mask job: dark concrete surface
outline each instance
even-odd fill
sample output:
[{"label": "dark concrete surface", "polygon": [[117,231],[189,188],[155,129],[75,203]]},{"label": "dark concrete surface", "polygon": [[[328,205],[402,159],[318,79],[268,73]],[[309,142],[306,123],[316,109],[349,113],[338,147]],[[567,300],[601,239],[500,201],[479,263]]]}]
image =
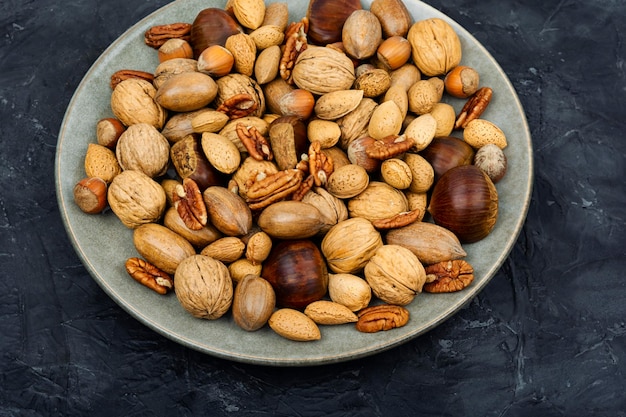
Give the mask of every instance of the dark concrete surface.
[{"label": "dark concrete surface", "polygon": [[525,109],[533,138],[535,165],[535,184],[527,221],[512,253],[494,279],[467,307],[436,329],[399,347],[371,357],[335,365],[301,369],[254,366],[228,362],[187,349],[153,332],[118,307],[89,276],[70,244],[57,207],[53,170],[57,137],[65,109],[80,80],[99,54],[132,24],[164,4],[167,0],[103,1],[2,0],[0,8],[0,416],[222,416],[239,415],[262,416],[626,416],[626,279],[626,210],[624,157],[626,150],[626,4],[620,0],[583,1],[579,0],[432,0],[427,2],[462,24],[494,55],[510,78]]}]

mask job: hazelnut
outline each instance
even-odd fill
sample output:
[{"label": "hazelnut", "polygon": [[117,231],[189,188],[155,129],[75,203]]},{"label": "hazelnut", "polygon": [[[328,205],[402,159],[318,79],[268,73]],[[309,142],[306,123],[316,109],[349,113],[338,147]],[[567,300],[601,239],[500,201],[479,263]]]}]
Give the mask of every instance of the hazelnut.
[{"label": "hazelnut", "polygon": [[477,71],[470,67],[460,65],[451,70],[445,77],[444,82],[446,92],[452,96],[458,98],[468,98],[478,90],[480,78]]},{"label": "hazelnut", "polygon": [[234,64],[234,55],[227,49],[220,45],[214,45],[205,49],[199,56],[197,62],[197,67],[198,71],[202,72],[214,77],[219,77],[229,74]]},{"label": "hazelnut", "polygon": [[392,36],[392,37],[385,39],[379,46],[377,50],[377,57],[386,68],[390,70],[396,70],[405,64],[411,56],[411,45],[406,38],[399,36]]},{"label": "hazelnut", "polygon": [[159,62],[163,62],[171,59],[178,58],[193,59],[193,51],[191,46],[186,40],[178,38],[171,38],[166,41],[158,50],[158,56]]},{"label": "hazelnut", "polygon": [[97,177],[89,177],[81,180],[76,184],[73,190],[74,200],[80,209],[87,214],[96,214],[103,211],[107,204],[107,185],[105,181]]}]

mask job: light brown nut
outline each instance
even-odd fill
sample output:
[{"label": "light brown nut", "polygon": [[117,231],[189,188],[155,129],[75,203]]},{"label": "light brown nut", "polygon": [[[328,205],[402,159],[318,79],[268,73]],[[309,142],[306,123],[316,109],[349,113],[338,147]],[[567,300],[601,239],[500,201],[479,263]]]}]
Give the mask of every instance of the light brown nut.
[{"label": "light brown nut", "polygon": [[254,263],[246,258],[241,258],[228,265],[228,269],[231,276],[233,282],[238,283],[247,276],[250,275],[260,276],[262,271],[262,265],[258,263]]},{"label": "light brown nut", "polygon": [[407,37],[412,46],[412,56],[416,66],[420,69],[421,73],[430,77],[435,76],[444,75],[460,63],[462,56],[462,52],[460,40],[452,27],[445,20],[438,18],[430,18],[418,21],[412,25],[408,32]]},{"label": "light brown nut", "polygon": [[116,157],[122,169],[125,170],[131,169],[140,171],[152,178],[161,177],[167,170],[169,162],[170,146],[167,140],[154,126],[144,123],[138,123],[130,126],[119,138],[116,148]]},{"label": "light brown nut", "polygon": [[258,28],[249,34],[251,38],[254,42],[258,51],[262,51],[270,47],[275,46],[280,46],[283,42],[285,36],[283,30],[279,26],[273,25],[263,25]]},{"label": "light brown nut", "polygon": [[410,111],[418,115],[425,114],[431,112],[435,104],[440,101],[439,94],[435,86],[427,80],[419,80],[410,87],[408,91],[408,102]]},{"label": "light brown nut", "polygon": [[[192,113],[190,120],[192,131],[195,133],[200,133],[209,132],[213,133],[218,132],[228,123],[229,119],[227,115],[222,112],[207,108]],[[169,120],[166,125],[169,123]]]},{"label": "light brown nut", "polygon": [[375,139],[382,139],[388,136],[400,134],[399,133],[402,127],[403,116],[399,107],[392,101],[386,101],[377,106],[372,113],[369,123],[368,130],[368,135]]},{"label": "light brown nut", "polygon": [[328,293],[332,301],[343,305],[352,311],[358,311],[368,306],[371,300],[372,296],[371,288],[364,279],[356,275],[350,274],[343,274],[329,274]]},{"label": "light brown nut", "polygon": [[374,333],[380,331],[385,331],[404,326],[408,323],[410,316],[409,311],[403,307],[395,305],[385,304],[365,308],[358,313],[359,319],[356,324],[356,329],[361,332],[368,333]]},{"label": "light brown nut", "polygon": [[181,58],[173,58],[175,59],[168,60],[161,63],[156,67],[154,75],[154,80],[152,83],[157,90],[161,87],[163,83],[173,76],[185,72],[192,72],[198,70],[198,63],[195,59]]},{"label": "light brown nut", "polygon": [[343,150],[346,150],[351,142],[367,134],[368,126],[373,112],[378,105],[372,98],[364,98],[354,111],[353,111],[336,121],[341,131],[341,135],[339,145]]},{"label": "light brown nut", "polygon": [[154,100],[157,93],[155,88],[150,82],[140,79],[128,79],[119,83],[113,91],[111,95],[111,109],[116,118],[120,120],[126,127],[136,123],[146,123],[151,125],[158,129],[162,128],[165,122],[167,115],[167,111],[159,104]]},{"label": "light brown nut", "polygon": [[389,231],[386,235],[386,243],[391,244],[400,245],[408,249],[415,254],[422,263],[427,265],[449,260],[454,260],[462,258],[467,255],[460,243],[458,238],[450,231],[440,226],[427,222],[415,222],[407,226]]},{"label": "light brown nut", "polygon": [[391,72],[391,86],[397,85],[401,86],[408,92],[409,88],[414,84],[421,79],[421,75],[419,71],[415,65],[411,63],[408,63],[395,70]]},{"label": "light brown nut", "polygon": [[272,45],[261,51],[256,60],[254,70],[255,79],[261,85],[269,83],[277,77],[279,69],[279,65],[281,54],[280,47],[277,45]]},{"label": "light brown nut", "polygon": [[158,221],[164,212],[166,205],[166,199],[164,190],[158,183],[139,171],[129,170],[121,173],[115,177],[108,188],[107,199],[112,210],[124,225],[130,228],[135,228],[143,224]]},{"label": "light brown nut", "polygon": [[363,91],[350,89],[351,90],[339,90],[323,94],[317,100],[315,104],[314,110],[317,117],[324,120],[336,120],[355,110],[360,103],[363,97]]},{"label": "light brown nut", "polygon": [[366,189],[369,183],[369,177],[365,169],[359,165],[349,164],[350,165],[345,165],[334,170],[333,174],[329,177],[325,188],[335,197],[344,199],[354,197]]},{"label": "light brown nut", "polygon": [[320,233],[324,234],[333,226],[339,222],[348,219],[348,212],[344,201],[334,196],[325,189],[321,187],[312,187],[303,197],[301,201],[317,208],[320,213],[322,221],[325,225],[320,229]]},{"label": "light brown nut", "polygon": [[233,284],[227,268],[223,263],[204,255],[193,255],[183,260],[176,270],[174,278],[176,284],[175,289],[177,298],[182,306],[194,317],[211,320],[221,317],[228,311],[232,303],[233,293]]},{"label": "light brown nut", "polygon": [[290,340],[297,341],[312,341],[321,339],[321,333],[316,323],[303,313],[295,309],[283,308],[274,312],[269,319],[268,323],[271,329],[281,336]]},{"label": "light brown nut", "polygon": [[257,49],[254,41],[248,34],[242,33],[235,34],[228,37],[224,46],[230,51],[234,59],[234,64],[233,69],[238,73],[248,76],[252,76],[254,72],[254,66],[256,58]]},{"label": "light brown nut", "polygon": [[377,249],[364,268],[365,278],[376,297],[387,303],[399,305],[406,305],[412,302],[415,296],[422,292],[422,288],[426,280],[426,273],[419,259],[409,250],[399,245],[387,244]]},{"label": "light brown nut", "polygon": [[226,75],[231,72],[235,62],[235,59],[231,51],[220,44],[216,44],[210,46],[201,52],[197,60],[197,70],[213,77],[221,77]]},{"label": "light brown nut", "polygon": [[412,174],[410,168],[402,159],[396,158],[391,158],[384,161],[381,165],[381,176],[384,181],[391,186],[399,190],[403,190],[408,188],[412,181]]},{"label": "light brown nut", "polygon": [[341,135],[341,130],[339,126],[335,121],[314,119],[307,124],[307,136],[311,142],[319,142],[322,149],[333,147],[338,143]]},{"label": "light brown nut", "polygon": [[238,236],[245,235],[250,229],[252,225],[252,215],[249,208],[241,197],[224,187],[218,186],[210,186],[203,191],[203,198],[207,206],[209,219],[214,226],[223,233],[228,236]]},{"label": "light brown nut", "polygon": [[406,153],[403,159],[407,164],[411,170],[412,176],[412,181],[409,190],[417,193],[429,191],[434,181],[434,170],[428,161],[420,155],[412,153]]},{"label": "light brown nut", "polygon": [[474,274],[473,267],[467,262],[463,260],[450,260],[434,264],[426,267],[426,272],[429,282],[424,285],[424,291],[432,293],[442,293],[459,291],[470,285],[474,279]]},{"label": "light brown nut", "polygon": [[484,119],[474,119],[468,123],[463,131],[463,139],[471,146],[475,149],[478,149],[487,144],[496,144],[501,150],[507,147],[507,140],[503,131],[494,123]]},{"label": "light brown nut", "polygon": [[327,261],[329,269],[335,273],[356,273],[361,271],[377,249],[383,245],[382,238],[379,232],[372,226],[371,222],[363,218],[350,218],[338,223],[329,230],[323,239],[321,245],[321,250]]},{"label": "light brown nut", "polygon": [[241,155],[235,144],[225,137],[217,133],[203,132],[201,140],[201,145],[204,153],[210,163],[219,171],[226,174],[231,174],[237,170],[241,162]]},{"label": "light brown nut", "polygon": [[406,36],[407,33],[412,23],[412,18],[407,8],[402,0],[374,0],[370,7],[371,12],[376,15],[381,23],[384,38],[388,38],[394,36]]},{"label": "light brown nut", "polygon": [[325,47],[315,47],[311,46],[299,55],[292,72],[293,80],[298,87],[319,95],[333,91],[350,89],[355,79],[354,66],[350,58],[343,53],[331,48]]},{"label": "light brown nut", "polygon": [[426,148],[431,142],[435,136],[437,128],[437,121],[431,114],[427,113],[419,116],[412,120],[404,130],[404,134],[413,141],[413,149],[418,152]]},{"label": "light brown nut", "polygon": [[268,257],[272,247],[272,240],[268,234],[262,231],[258,231],[248,238],[246,245],[245,256],[252,264],[261,264]]},{"label": "light brown nut", "polygon": [[254,331],[259,329],[266,324],[274,310],[276,301],[274,290],[268,281],[260,277],[252,275],[248,275],[239,281],[235,289],[232,307],[232,313],[234,321],[238,326],[247,331]]},{"label": "light brown nut", "polygon": [[185,112],[197,110],[206,106],[214,100],[218,92],[217,85],[211,77],[203,73],[197,72],[185,72],[171,77],[160,86],[155,95],[154,100],[161,106],[166,109],[177,112]]},{"label": "light brown nut", "polygon": [[231,4],[232,6],[232,10],[238,22],[243,26],[250,29],[257,29],[263,22],[265,14],[266,8],[264,0],[232,0]]},{"label": "light brown nut", "polygon": [[242,257],[245,250],[245,245],[241,239],[237,237],[228,236],[218,239],[204,247],[200,253],[200,254],[211,257],[224,263],[231,263]]},{"label": "light brown nut", "polygon": [[117,175],[122,172],[122,170],[118,162],[114,152],[110,149],[99,144],[89,143],[86,152],[84,162],[84,167],[87,177],[96,177],[102,179],[109,185]]},{"label": "light brown nut", "polygon": [[358,76],[354,83],[353,88],[363,91],[364,97],[370,97],[372,98],[380,96],[387,92],[391,84],[391,79],[389,73],[383,69],[376,69],[376,68],[364,72]]},{"label": "light brown nut", "polygon": [[136,228],[133,232],[133,243],[138,253],[147,261],[168,274],[174,274],[180,263],[185,259],[195,254],[195,250],[191,244],[179,235],[162,225],[155,223],[146,223]]},{"label": "light brown nut", "polygon": [[379,45],[382,41],[382,30],[380,22],[376,16],[368,10],[362,9],[351,13],[345,21],[342,30],[342,43],[347,54],[353,58],[360,60],[366,59],[374,56]]},{"label": "light brown nut", "polygon": [[288,6],[286,2],[277,2],[275,3],[271,3],[266,5],[265,15],[263,21],[262,26],[270,26],[274,25],[279,27],[283,31],[286,29],[289,21],[289,11]]},{"label": "light brown nut", "polygon": [[419,193],[415,193],[405,189],[405,193],[408,202],[409,210],[414,211],[418,211],[422,213],[416,220],[417,223],[422,221],[427,210],[428,196],[426,192]]},{"label": "light brown nut", "polygon": [[456,116],[454,108],[448,103],[439,102],[435,105],[430,113],[436,121],[436,129],[434,137],[449,136],[454,128],[455,120]]},{"label": "light brown nut", "polygon": [[[238,73],[231,73],[215,80],[218,86],[218,94],[213,104],[217,108],[231,100],[235,97],[247,95],[256,105],[247,105],[244,110],[254,109],[248,112],[247,116],[260,118],[265,112],[265,99],[262,89],[254,79],[246,75]],[[242,117],[239,113],[236,117]]]},{"label": "light brown nut", "polygon": [[322,325],[335,325],[355,322],[359,319],[356,314],[352,312],[349,308],[341,304],[325,300],[320,300],[311,303],[305,308],[304,313],[316,323]]},{"label": "light brown nut", "polygon": [[381,181],[370,181],[366,189],[362,192],[349,200],[347,205],[350,217],[354,218],[358,217],[372,221],[380,219],[385,219],[407,211],[408,209],[408,203],[403,192]]},{"label": "light brown nut", "polygon": [[266,207],[259,216],[257,222],[260,228],[266,233],[272,237],[279,239],[302,239],[311,237],[319,233],[325,225],[320,212],[315,206],[299,201],[280,201]]},{"label": "light brown nut", "polygon": [[174,281],[171,276],[148,262],[140,258],[132,257],[125,262],[125,268],[128,274],[135,280],[145,286],[162,295],[167,294],[174,286]]},{"label": "light brown nut", "polygon": [[382,101],[393,101],[398,107],[400,109],[404,119],[406,117],[408,110],[408,96],[407,91],[402,85],[396,84],[389,87],[385,93]]}]

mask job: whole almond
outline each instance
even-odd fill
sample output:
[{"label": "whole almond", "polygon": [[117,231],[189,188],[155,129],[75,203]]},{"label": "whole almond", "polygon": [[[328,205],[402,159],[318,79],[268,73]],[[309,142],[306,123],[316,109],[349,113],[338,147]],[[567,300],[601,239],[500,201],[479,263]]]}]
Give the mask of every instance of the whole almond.
[{"label": "whole almond", "polygon": [[97,177],[103,180],[108,184],[113,180],[115,176],[119,174],[122,170],[113,151],[105,146],[93,143],[89,143],[87,149],[84,162],[84,167],[87,177]]},{"label": "whole almond", "polygon": [[365,91],[356,89],[357,90],[340,90],[327,93],[318,98],[314,108],[315,113],[317,117],[323,120],[336,120],[355,110],[360,103]]},{"label": "whole almond", "polygon": [[232,0],[232,10],[238,22],[243,26],[250,29],[257,29],[263,22],[265,15],[266,8],[264,0]]},{"label": "whole almond", "polygon": [[219,171],[226,174],[231,174],[239,167],[241,160],[241,156],[240,152],[235,144],[225,137],[216,133],[206,132],[202,134],[201,143],[203,151],[209,162]]},{"label": "whole almond", "polygon": [[251,76],[253,75],[257,49],[254,41],[248,34],[240,33],[228,37],[225,44],[225,48],[231,52],[234,58],[234,70],[239,73],[247,76]]},{"label": "whole almond", "polygon": [[290,340],[297,341],[312,341],[321,339],[321,333],[316,323],[303,313],[297,310],[288,308],[283,308],[274,312],[269,319],[268,323],[271,329],[281,336]]},{"label": "whole almond", "polygon": [[312,303],[307,306],[304,311],[304,314],[311,318],[315,323],[323,325],[333,325],[349,323],[358,321],[358,318],[354,312],[344,305],[332,301],[320,300]]},{"label": "whole almond", "polygon": [[284,37],[284,33],[279,26],[273,25],[264,25],[255,30],[249,34],[251,39],[253,40],[256,46],[257,50],[263,50],[272,46],[279,46],[283,43]]},{"label": "whole almond", "polygon": [[202,255],[208,256],[225,263],[230,263],[235,261],[243,255],[245,248],[245,244],[237,237],[228,236],[216,240],[205,247],[201,252]]}]

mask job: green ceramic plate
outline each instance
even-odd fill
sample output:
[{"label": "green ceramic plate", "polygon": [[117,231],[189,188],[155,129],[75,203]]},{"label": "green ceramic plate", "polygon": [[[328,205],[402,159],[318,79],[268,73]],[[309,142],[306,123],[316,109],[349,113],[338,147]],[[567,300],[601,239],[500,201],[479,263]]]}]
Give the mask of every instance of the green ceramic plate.
[{"label": "green ceramic plate", "polygon": [[[494,99],[483,117],[498,124],[506,134],[509,144],[505,152],[509,161],[508,174],[498,185],[500,209],[497,225],[487,238],[475,244],[466,245],[467,259],[475,268],[475,282],[464,291],[450,294],[419,294],[410,306],[411,320],[405,327],[375,334],[361,334],[351,325],[321,327],[322,337],[320,341],[304,343],[293,342],[282,338],[266,327],[256,332],[248,333],[238,328],[230,316],[214,321],[195,319],[180,306],[174,294],[160,296],[135,282],[124,272],[125,259],[137,255],[132,243],[132,231],[123,226],[110,210],[102,215],[85,215],[74,205],[72,194],[73,185],[84,176],[83,161],[88,143],[95,142],[95,125],[102,117],[111,117],[109,78],[114,71],[121,69],[135,69],[153,72],[158,63],[157,53],[143,43],[143,33],[153,25],[176,22],[192,22],[199,11],[208,7],[224,7],[224,0],[186,0],[173,2],[138,22],[111,45],[93,65],[78,87],[67,110],[59,136],[56,163],[56,182],[58,201],[68,235],[88,271],[107,294],[134,317],[155,331],[181,344],[208,354],[240,362],[281,366],[314,365],[344,361],[370,355],[404,343],[437,326],[453,315],[477,294],[495,274],[507,257],[518,236],[526,216],[532,188],[533,171],[531,140],[524,112],[512,85],[495,60],[467,31],[435,9],[419,1],[404,0],[415,20],[433,17],[443,18],[453,26],[461,39],[463,50],[463,64],[476,68],[481,75],[481,83],[494,89]],[[292,22],[305,15],[308,2],[304,0],[291,0],[289,4]],[[449,100],[458,111],[463,101]],[[370,0],[363,0],[363,7],[368,8]]]}]

